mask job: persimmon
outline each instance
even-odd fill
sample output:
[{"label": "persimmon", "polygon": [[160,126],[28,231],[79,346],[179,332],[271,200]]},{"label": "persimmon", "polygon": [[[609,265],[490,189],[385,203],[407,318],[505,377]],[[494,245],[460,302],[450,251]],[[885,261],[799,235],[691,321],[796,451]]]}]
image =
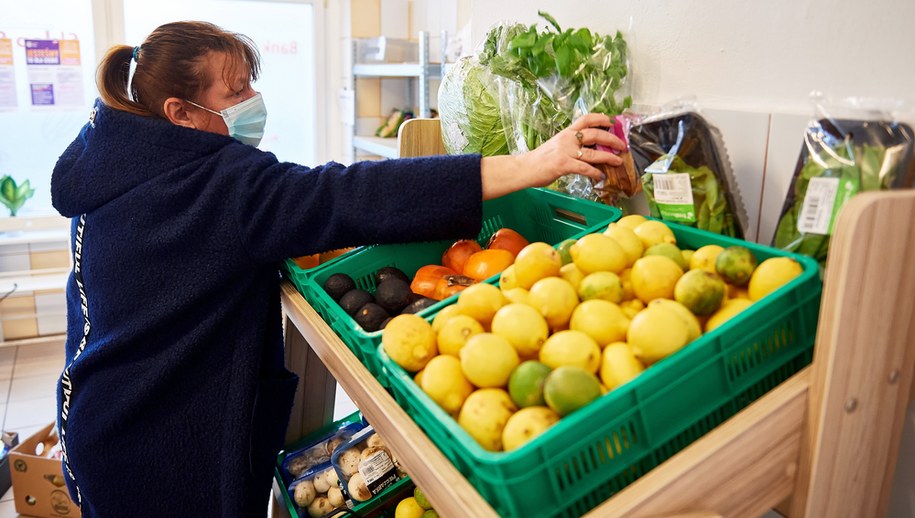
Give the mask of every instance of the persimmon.
[{"label": "persimmon", "polygon": [[516,231],[506,227],[499,230],[491,236],[487,243],[486,249],[501,249],[506,250],[517,256],[521,249],[528,245],[529,241]]},{"label": "persimmon", "polygon": [[432,298],[439,300],[443,300],[477,282],[477,281],[469,277],[462,275],[446,275],[439,279],[436,284],[435,293]]},{"label": "persimmon", "polygon": [[323,252],[319,256],[319,261],[321,265],[352,250],[354,250],[354,247],[349,247]]},{"label": "persimmon", "polygon": [[301,269],[308,269],[313,268],[319,265],[319,254],[313,254],[293,258],[293,262]]},{"label": "persimmon", "polygon": [[485,249],[472,255],[468,260],[464,267],[463,274],[478,281],[482,281],[500,273],[514,262],[515,256],[510,251],[502,249]]},{"label": "persimmon", "polygon": [[458,273],[444,266],[431,264],[421,267],[415,274],[413,279],[410,285],[411,291],[425,297],[434,298],[435,290],[438,280],[447,275],[458,275]]},{"label": "persimmon", "polygon": [[450,246],[445,252],[442,257],[442,265],[451,269],[457,272],[462,272],[465,265],[470,256],[477,252],[481,251],[482,247],[474,240],[465,239],[457,241]]}]

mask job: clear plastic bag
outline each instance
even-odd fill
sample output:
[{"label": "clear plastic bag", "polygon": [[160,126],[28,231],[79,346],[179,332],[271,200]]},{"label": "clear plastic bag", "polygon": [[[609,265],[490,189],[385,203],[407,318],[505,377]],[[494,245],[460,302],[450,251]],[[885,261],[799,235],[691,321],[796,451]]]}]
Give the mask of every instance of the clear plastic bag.
[{"label": "clear plastic bag", "polygon": [[629,136],[629,144],[648,204],[651,216],[720,234],[740,238],[746,235],[747,215],[720,131],[702,116],[694,100],[679,100],[655,114],[644,116],[633,124]]},{"label": "clear plastic bag", "polygon": [[837,213],[851,197],[860,192],[915,187],[915,162],[913,158],[913,137],[912,128],[895,120],[894,111],[900,108],[900,102],[889,99],[848,98],[833,102],[817,91],[810,97],[816,115],[805,130],[804,141],[772,242],[775,247],[809,256],[824,264]]},{"label": "clear plastic bag", "polygon": [[376,496],[405,476],[393,455],[379,435],[369,426],[353,436],[336,450],[332,458],[332,464],[344,490],[344,494],[355,503],[367,501]]},{"label": "clear plastic bag", "polygon": [[444,145],[449,154],[469,154],[476,153],[486,156],[504,155],[509,153],[499,102],[499,86],[496,78],[487,67],[480,63],[478,56],[468,56],[460,59],[449,68],[439,88],[439,110]]}]

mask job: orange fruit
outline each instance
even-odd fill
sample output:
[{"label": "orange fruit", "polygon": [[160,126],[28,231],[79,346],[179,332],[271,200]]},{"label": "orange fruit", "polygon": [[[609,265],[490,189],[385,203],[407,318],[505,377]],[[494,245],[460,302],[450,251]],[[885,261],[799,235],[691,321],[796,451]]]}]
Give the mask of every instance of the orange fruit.
[{"label": "orange fruit", "polygon": [[486,249],[475,253],[470,256],[464,266],[463,275],[470,277],[478,281],[482,281],[500,273],[514,263],[515,256],[511,252],[501,249]]}]

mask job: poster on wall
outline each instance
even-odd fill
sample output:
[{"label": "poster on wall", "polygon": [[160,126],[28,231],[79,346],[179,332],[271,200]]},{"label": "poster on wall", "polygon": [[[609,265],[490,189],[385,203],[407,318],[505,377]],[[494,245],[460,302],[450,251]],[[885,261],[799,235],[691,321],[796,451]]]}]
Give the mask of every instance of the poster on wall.
[{"label": "poster on wall", "polygon": [[0,111],[9,111],[17,108],[17,99],[15,77],[15,72],[13,64],[13,45],[11,39],[0,33]]},{"label": "poster on wall", "polygon": [[80,61],[79,40],[50,40],[26,39],[24,43],[31,105],[34,109],[53,110],[83,109],[83,82]]}]

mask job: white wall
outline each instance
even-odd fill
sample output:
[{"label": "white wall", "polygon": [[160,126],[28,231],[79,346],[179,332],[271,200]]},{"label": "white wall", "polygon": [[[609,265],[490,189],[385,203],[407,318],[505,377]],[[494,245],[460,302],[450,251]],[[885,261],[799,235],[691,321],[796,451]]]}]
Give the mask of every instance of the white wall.
[{"label": "white wall", "polygon": [[915,67],[911,66],[911,56],[915,55],[915,33],[911,30],[915,15],[915,2],[887,0],[770,0],[762,2],[737,2],[726,0],[700,0],[674,2],[658,0],[578,0],[573,3],[557,0],[489,2],[473,0],[471,18],[474,41],[479,42],[492,24],[505,19],[527,24],[539,22],[538,8],[553,15],[562,27],[586,27],[604,34],[620,29],[631,44],[635,100],[644,103],[659,103],[684,94],[694,94],[709,106],[766,111],[807,113],[807,94],[815,88],[836,96],[893,96],[915,106]]}]

